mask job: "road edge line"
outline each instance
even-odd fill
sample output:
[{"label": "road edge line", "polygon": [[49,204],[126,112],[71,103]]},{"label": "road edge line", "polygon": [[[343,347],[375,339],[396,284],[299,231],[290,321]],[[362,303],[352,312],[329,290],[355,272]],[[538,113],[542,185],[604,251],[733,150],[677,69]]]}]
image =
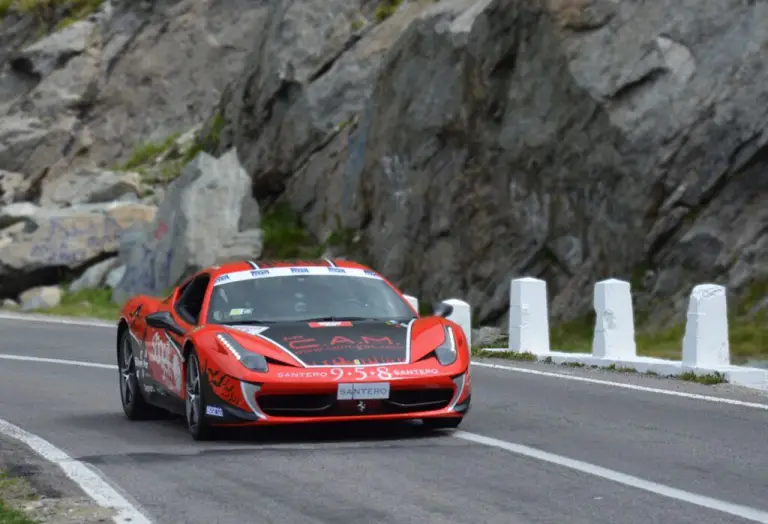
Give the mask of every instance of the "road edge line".
[{"label": "road edge line", "polygon": [[764,410],[768,410],[768,404],[738,400],[699,394],[676,391],[624,383],[565,374],[531,369],[521,367],[479,362],[473,360],[470,365],[480,367],[514,372],[547,377],[608,386],[632,390],[705,401]]},{"label": "road edge line", "polygon": [[86,327],[93,327],[116,328],[118,323],[117,319],[112,323],[94,318],[82,317],[63,317],[52,315],[39,314],[19,313],[8,311],[0,311],[0,320],[12,320],[49,323],[53,324],[79,326]]},{"label": "road edge line", "polygon": [[46,440],[0,418],[0,434],[21,442],[44,459],[58,466],[63,472],[70,479],[92,499],[102,507],[115,511],[116,515],[111,519],[117,524],[152,524],[151,520],[140,510],[138,506],[128,501],[126,497],[117,491],[109,481],[86,464],[72,457]]}]

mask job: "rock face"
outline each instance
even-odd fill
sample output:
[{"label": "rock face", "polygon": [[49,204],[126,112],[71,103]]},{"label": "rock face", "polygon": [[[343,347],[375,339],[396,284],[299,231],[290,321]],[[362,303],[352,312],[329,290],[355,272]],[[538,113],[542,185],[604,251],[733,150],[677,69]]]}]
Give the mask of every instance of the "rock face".
[{"label": "rock face", "polygon": [[34,17],[20,17],[11,9],[0,22],[0,56],[3,60],[0,76],[0,150],[0,168],[37,178],[66,171],[70,166],[111,164],[124,161],[138,143],[162,139],[175,132],[182,132],[196,124],[212,110],[226,84],[241,70],[247,47],[242,47],[265,13],[264,2],[247,0],[134,2],[125,0],[108,0],[86,20],[77,21],[37,41],[30,42],[29,37],[40,33]]},{"label": "rock face", "polygon": [[[355,41],[322,24],[314,35],[331,34],[322,42],[288,38],[287,27],[301,35],[307,23],[299,7],[272,9],[268,26],[247,63],[244,77],[225,97],[225,147],[232,143],[245,150],[245,162],[259,195],[286,198],[321,238],[338,227],[363,229],[374,266],[413,294],[432,300],[456,295],[474,304],[480,322],[500,321],[507,312],[509,278],[526,274],[548,280],[554,318],[576,318],[591,308],[591,287],[600,279],[611,277],[632,280],[639,308],[660,303],[659,312],[685,312],[684,301],[692,285],[706,281],[722,282],[737,293],[768,275],[768,161],[765,154],[768,137],[768,69],[764,68],[768,37],[768,7],[765,3],[670,1],[642,3],[601,0],[444,0],[426,7],[405,3],[398,12],[408,26],[389,50],[383,43],[367,74],[350,75],[342,63],[357,64],[354,53],[373,42],[373,33],[396,23],[393,17]],[[357,124],[332,133],[333,122],[357,119]]]},{"label": "rock face", "polygon": [[[251,236],[240,232],[258,230],[260,223],[258,202],[250,195],[250,179],[240,164],[234,148],[217,160],[203,152],[184,168],[182,175],[170,185],[152,226],[139,234],[123,237],[120,256],[125,269],[122,279],[113,289],[114,298],[118,303],[137,293],[161,294],[188,274],[219,261],[223,248],[231,249],[239,244],[239,256],[258,258],[261,252],[261,237],[258,233]],[[243,240],[250,239],[254,243],[244,247]]]},{"label": "rock face", "polygon": [[[554,320],[572,319],[591,310],[592,285],[605,277],[631,280],[637,309],[657,320],[684,313],[686,297],[695,283],[714,282],[728,286],[736,302],[768,282],[768,67],[768,4],[738,0],[633,2],[622,0],[428,0],[404,2],[387,20],[376,22],[376,0],[273,0],[169,0],[143,3],[111,0],[87,18],[34,42],[34,21],[8,15],[0,21],[0,206],[3,270],[15,275],[31,260],[21,255],[32,223],[45,230],[48,217],[30,202],[67,213],[104,200],[160,204],[153,226],[121,235],[119,265],[82,282],[106,282],[120,298],[136,292],[161,292],[193,268],[218,260],[258,255],[263,241],[256,200],[288,202],[320,241],[336,233],[362,240],[370,264],[424,302],[456,296],[472,303],[477,321],[505,325],[510,277],[533,276],[547,280]],[[135,144],[193,130],[200,123],[207,155],[198,156],[174,184],[145,200],[147,172],[124,173],[115,168],[133,156]],[[167,164],[155,166],[160,178]]]}]

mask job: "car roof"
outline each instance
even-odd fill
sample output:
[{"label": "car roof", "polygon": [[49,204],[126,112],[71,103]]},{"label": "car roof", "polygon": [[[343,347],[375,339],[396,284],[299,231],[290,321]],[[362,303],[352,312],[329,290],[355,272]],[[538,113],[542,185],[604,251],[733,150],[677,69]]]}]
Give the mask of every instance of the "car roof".
[{"label": "car roof", "polygon": [[324,258],[320,259],[272,259],[235,261],[209,267],[213,277],[235,272],[276,267],[336,267],[350,269],[358,269],[368,271],[373,271],[371,268],[353,261]]}]

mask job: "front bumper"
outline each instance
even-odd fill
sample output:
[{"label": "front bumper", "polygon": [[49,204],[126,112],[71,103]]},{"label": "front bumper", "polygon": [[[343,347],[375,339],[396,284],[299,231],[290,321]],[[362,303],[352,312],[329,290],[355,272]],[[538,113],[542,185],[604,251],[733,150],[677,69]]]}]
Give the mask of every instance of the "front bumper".
[{"label": "front bumper", "polygon": [[[338,381],[318,380],[308,381],[290,380],[253,383],[232,379],[224,381],[224,387],[202,380],[208,407],[206,417],[208,423],[217,426],[237,426],[340,422],[368,420],[400,420],[465,416],[469,411],[471,396],[469,369],[459,373],[389,380],[390,392],[387,399],[337,400]],[[381,380],[368,380],[357,382],[363,384],[381,382]]]}]

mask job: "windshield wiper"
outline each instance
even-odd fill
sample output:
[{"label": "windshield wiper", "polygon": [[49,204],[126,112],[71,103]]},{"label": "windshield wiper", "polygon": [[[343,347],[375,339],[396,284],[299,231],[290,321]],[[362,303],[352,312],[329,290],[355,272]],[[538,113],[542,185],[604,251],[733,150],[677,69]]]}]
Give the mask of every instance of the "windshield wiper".
[{"label": "windshield wiper", "polygon": [[326,317],[321,317],[305,319],[300,320],[300,322],[323,322],[346,321],[355,321],[374,320],[370,317],[348,316],[328,316]]}]

